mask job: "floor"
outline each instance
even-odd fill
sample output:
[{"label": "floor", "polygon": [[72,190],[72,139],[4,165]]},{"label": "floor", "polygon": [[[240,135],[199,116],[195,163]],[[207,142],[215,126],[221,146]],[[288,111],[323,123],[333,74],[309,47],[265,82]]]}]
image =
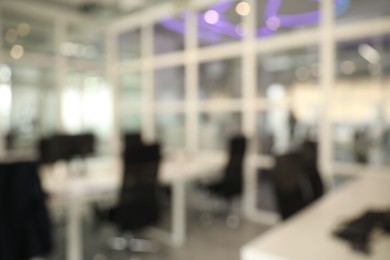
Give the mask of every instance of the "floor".
[{"label": "floor", "polygon": [[[83,240],[85,249],[84,254],[84,260],[192,260],[197,260],[201,259],[212,260],[238,260],[240,247],[265,232],[269,227],[262,225],[251,223],[240,217],[240,225],[236,228],[229,228],[226,223],[226,215],[222,214],[206,214],[209,218],[202,218],[207,211],[199,210],[199,207],[193,207],[188,209],[187,224],[188,239],[185,245],[179,248],[173,248],[157,241],[159,248],[158,252],[153,254],[129,254],[129,252],[120,252],[107,249],[107,241],[111,238],[118,234],[114,227],[108,224],[103,224],[97,225],[90,211],[86,210],[85,219],[83,225]],[[48,260],[65,260],[65,247],[66,243],[65,234],[65,223],[63,218],[59,214],[54,221],[55,233],[55,249]],[[158,225],[164,229],[169,228],[169,223],[170,215],[169,205],[165,205],[164,216],[162,220]],[[147,236],[144,232],[142,235]]]},{"label": "floor", "polygon": [[[86,213],[83,226],[84,260],[90,260],[199,260],[238,260],[240,247],[268,230],[270,226],[260,225],[245,221],[241,216],[241,222],[238,228],[229,228],[226,224],[226,216],[222,214],[212,214],[212,222],[208,221],[201,217],[206,212],[221,211],[223,205],[216,203],[211,203],[207,197],[198,196],[196,193],[190,196],[187,220],[188,235],[188,239],[185,245],[179,248],[174,248],[158,243],[160,247],[157,253],[151,254],[129,254],[129,252],[120,252],[107,249],[107,242],[109,238],[115,237],[118,233],[113,226],[106,224],[97,225],[90,210],[86,209]],[[270,177],[270,172],[266,171],[259,171],[259,180],[258,207],[264,210],[271,211],[275,211],[276,209]],[[65,233],[65,222],[63,217],[59,214],[53,220],[55,243],[55,248],[48,260],[65,260],[65,248],[66,244]],[[165,200],[163,219],[158,225],[160,228],[169,229],[170,212],[169,199]],[[340,186],[351,179],[340,175],[336,180]],[[236,212],[239,212],[240,205],[236,205]]]}]

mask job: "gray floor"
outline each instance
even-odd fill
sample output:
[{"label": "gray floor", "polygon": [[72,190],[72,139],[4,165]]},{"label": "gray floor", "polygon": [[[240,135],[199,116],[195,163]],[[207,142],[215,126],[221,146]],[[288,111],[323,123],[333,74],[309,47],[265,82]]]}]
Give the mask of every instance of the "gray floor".
[{"label": "gray floor", "polygon": [[[106,242],[109,238],[118,234],[114,227],[106,224],[102,225],[96,225],[93,218],[93,214],[86,215],[83,226],[84,260],[174,260],[235,260],[239,259],[239,251],[241,246],[265,232],[269,227],[248,222],[241,218],[241,225],[236,229],[232,229],[227,227],[224,216],[218,216],[214,214],[213,222],[208,224],[204,222],[200,221],[200,215],[205,212],[212,212],[203,209],[204,201],[209,202],[208,199],[191,195],[193,199],[189,204],[187,224],[188,232],[188,240],[184,246],[180,248],[175,248],[159,243],[161,248],[157,254],[130,254],[127,252],[116,252],[106,249]],[[272,186],[265,172],[259,180],[258,207],[270,211],[275,211],[276,209],[272,190]],[[65,225],[64,219],[60,217],[54,221],[55,233],[55,250],[48,260],[65,260],[65,249],[66,241],[64,229]],[[169,202],[164,206],[165,210],[163,218],[159,226],[165,229],[169,228],[170,213]],[[340,186],[351,179],[341,175],[335,180]]]},{"label": "gray floor", "polygon": [[[235,260],[239,259],[239,251],[241,246],[265,232],[269,227],[249,222],[242,217],[240,218],[241,222],[238,228],[233,229],[228,227],[226,223],[226,214],[217,214],[225,211],[218,206],[218,201],[211,201],[208,197],[200,196],[193,192],[188,203],[187,226],[188,240],[184,246],[179,248],[174,248],[167,246],[160,242],[160,250],[155,254],[129,254],[129,252],[116,252],[111,250],[107,250],[106,243],[108,239],[114,237],[118,233],[112,225],[106,224],[96,224],[91,210],[86,209],[86,214],[84,219],[83,228],[84,260],[175,260],[196,260],[200,259],[223,260]],[[65,219],[60,215],[53,220],[55,243],[55,249],[48,260],[65,260],[66,237],[65,236]],[[263,191],[258,196],[262,198],[259,204],[264,208],[272,208],[273,201],[270,190],[264,182],[259,190]],[[170,210],[169,199],[165,200],[163,217],[158,226],[163,229],[170,229]],[[212,216],[212,223],[207,223],[201,220],[201,214],[209,212],[208,216]],[[240,205],[236,204],[234,211],[239,214]]]},{"label": "gray floor", "polygon": [[[160,248],[158,252],[153,254],[131,254],[128,252],[119,252],[106,249],[106,241],[117,233],[114,227],[106,224],[96,227],[90,217],[85,219],[83,232],[84,236],[84,259],[89,260],[126,260],[196,260],[200,259],[225,260],[235,260],[239,259],[239,251],[241,246],[258,236],[267,230],[268,227],[248,222],[242,219],[239,227],[235,229],[227,227],[224,216],[214,216],[212,223],[207,224],[199,220],[200,212],[191,212],[188,217],[188,240],[184,246],[179,248],[173,248],[158,241]],[[64,234],[64,223],[59,220],[55,226],[55,249],[49,260],[61,260],[65,259],[65,250],[66,240]],[[167,212],[165,218],[170,218]]]}]

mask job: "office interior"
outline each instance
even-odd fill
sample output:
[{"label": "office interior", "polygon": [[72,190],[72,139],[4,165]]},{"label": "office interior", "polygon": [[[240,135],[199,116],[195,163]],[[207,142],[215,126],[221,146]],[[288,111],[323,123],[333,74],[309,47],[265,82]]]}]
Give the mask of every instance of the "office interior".
[{"label": "office interior", "polygon": [[[202,218],[188,208],[202,206],[207,199],[198,196],[193,184],[186,183],[187,189],[187,218],[196,215],[186,232],[187,241],[177,247],[166,246],[165,254],[136,255],[140,259],[212,259],[213,245],[209,243],[203,248],[187,250],[193,230],[208,230],[201,225],[219,225],[214,239],[223,241],[227,233],[237,237],[250,230],[235,246],[232,254],[215,254],[214,259],[239,259],[241,247],[252,239],[279,226],[282,221],[275,202],[271,181],[276,157],[298,150],[306,139],[317,144],[317,167],[324,184],[325,194],[341,189],[369,169],[388,169],[390,161],[390,58],[390,4],[388,0],[320,0],[316,1],[236,0],[107,0],[86,1],[82,0],[1,0],[0,6],[0,155],[3,161],[40,157],[37,145],[40,139],[60,133],[70,135],[92,133],[95,138],[95,150],[86,163],[87,172],[96,169],[111,171],[112,161],[120,161],[124,149],[123,136],[127,133],[139,133],[144,144],[160,143],[163,159],[191,160],[200,153],[215,162],[227,154],[227,148],[232,137],[243,134],[247,141],[243,173],[243,189],[235,207],[241,223],[235,229],[224,224],[223,217],[210,224],[201,223]],[[67,232],[68,208],[60,203],[53,211],[55,237],[62,236],[49,259],[69,259]],[[76,175],[66,172],[78,167],[77,162],[60,162],[45,169],[42,185],[63,186],[72,178],[84,178],[93,172]],[[80,242],[83,252],[72,259],[122,259],[128,252],[116,257],[98,253],[103,242],[92,237]],[[84,210],[84,224],[93,218],[93,211]],[[166,191],[166,204],[174,191]],[[199,241],[209,239],[199,231]],[[217,250],[226,251],[229,245],[223,245]],[[94,249],[86,254],[88,245]]]}]

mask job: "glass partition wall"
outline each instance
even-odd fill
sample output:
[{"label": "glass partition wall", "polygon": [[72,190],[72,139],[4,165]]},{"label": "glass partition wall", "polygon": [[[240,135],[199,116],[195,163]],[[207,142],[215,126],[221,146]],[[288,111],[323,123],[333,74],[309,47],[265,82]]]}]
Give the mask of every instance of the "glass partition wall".
[{"label": "glass partition wall", "polygon": [[85,132],[93,132],[97,138],[97,154],[108,154],[112,152],[107,148],[112,134],[112,102],[111,93],[106,77],[105,27],[93,26],[83,23],[78,23],[76,19],[65,19],[63,15],[47,12],[45,14],[28,11],[28,6],[23,10],[14,7],[12,3],[2,5],[0,18],[1,30],[1,93],[0,98],[1,108],[0,131],[2,138],[1,155],[21,154],[26,155],[35,155],[39,138],[57,133],[75,134]]},{"label": "glass partition wall", "polygon": [[[237,134],[245,134],[250,140],[246,185],[253,191],[257,170],[271,168],[274,156],[296,148],[304,139],[321,140],[320,147],[326,145],[326,156],[320,156],[320,166],[326,161],[330,168],[322,169],[327,176],[356,173],[358,168],[370,165],[387,165],[390,157],[389,119],[390,107],[387,101],[390,97],[389,59],[390,33],[389,2],[385,0],[363,1],[337,0],[333,6],[334,26],[327,27],[334,40],[329,42],[321,41],[326,22],[321,23],[321,13],[325,14],[326,6],[319,1],[300,0],[293,4],[286,1],[225,0],[221,1],[193,1],[193,10],[184,10],[173,3],[164,6],[165,13],[159,12],[159,5],[112,21],[106,26],[70,20],[62,16],[48,18],[26,14],[13,15],[14,9],[1,9],[1,29],[4,36],[1,42],[0,91],[0,133],[3,137],[17,128],[28,142],[18,141],[29,146],[39,136],[58,131],[73,133],[92,130],[99,138],[100,152],[107,155],[120,153],[120,136],[127,132],[141,132],[145,141],[160,141],[168,151],[190,151],[207,150],[220,152],[225,148],[230,137]],[[324,49],[333,50],[336,56],[327,61],[323,57]],[[253,218],[260,217],[253,212],[248,212]],[[245,201],[255,207],[256,201]],[[334,82],[329,86],[323,82]]]}]

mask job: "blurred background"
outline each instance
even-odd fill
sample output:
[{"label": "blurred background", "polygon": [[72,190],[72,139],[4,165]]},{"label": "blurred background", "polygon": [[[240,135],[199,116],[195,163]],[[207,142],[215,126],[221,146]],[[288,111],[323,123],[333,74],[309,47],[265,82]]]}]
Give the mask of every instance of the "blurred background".
[{"label": "blurred background", "polygon": [[[248,138],[248,175],[255,173],[266,179],[274,157],[286,153],[308,139],[318,142],[320,154],[318,161],[323,178],[330,183],[335,180],[353,177],[356,172],[370,166],[390,166],[390,2],[386,0],[334,0],[333,14],[326,16],[320,1],[226,0],[33,0],[2,0],[0,6],[0,157],[38,155],[36,143],[43,137],[57,133],[72,134],[91,132],[96,138],[96,158],[104,158],[120,155],[123,145],[121,139],[124,133],[140,133],[144,142],[161,142],[164,153],[187,152],[200,152],[221,153],[232,136],[243,134]],[[248,201],[257,211],[275,213],[269,189],[265,186],[257,191],[261,196],[258,201]],[[322,29],[321,16],[329,23],[328,31]]]}]

